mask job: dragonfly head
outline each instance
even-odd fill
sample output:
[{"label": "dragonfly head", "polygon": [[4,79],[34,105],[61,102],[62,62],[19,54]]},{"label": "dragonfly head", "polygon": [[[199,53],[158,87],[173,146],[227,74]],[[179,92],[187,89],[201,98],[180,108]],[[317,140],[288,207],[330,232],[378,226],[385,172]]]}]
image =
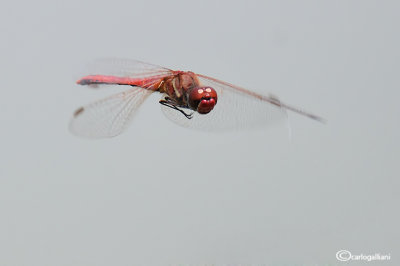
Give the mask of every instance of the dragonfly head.
[{"label": "dragonfly head", "polygon": [[201,114],[207,114],[213,109],[217,102],[217,93],[213,88],[209,87],[197,87],[190,89],[188,92],[188,104],[191,109],[196,111]]}]

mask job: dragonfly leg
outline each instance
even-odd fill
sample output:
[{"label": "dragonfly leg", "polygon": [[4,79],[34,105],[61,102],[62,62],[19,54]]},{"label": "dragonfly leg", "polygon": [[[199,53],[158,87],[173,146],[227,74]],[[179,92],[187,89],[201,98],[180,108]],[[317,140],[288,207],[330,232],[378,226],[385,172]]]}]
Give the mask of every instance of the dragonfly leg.
[{"label": "dragonfly leg", "polygon": [[165,99],[160,100],[159,103],[163,105],[176,110],[182,113],[187,119],[191,119],[193,116],[194,111],[190,114],[188,114],[178,107],[175,102],[170,99],[169,97],[165,97]]}]

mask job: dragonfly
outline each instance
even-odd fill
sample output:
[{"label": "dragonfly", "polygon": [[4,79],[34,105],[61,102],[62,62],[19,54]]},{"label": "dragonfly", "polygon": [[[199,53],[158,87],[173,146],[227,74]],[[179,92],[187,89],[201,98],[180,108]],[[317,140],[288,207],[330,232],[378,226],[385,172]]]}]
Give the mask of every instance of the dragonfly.
[{"label": "dragonfly", "polygon": [[135,60],[125,59],[98,59],[88,66],[87,75],[79,79],[76,84],[94,87],[102,85],[124,85],[128,88],[121,92],[79,108],[74,113],[70,123],[70,130],[76,135],[92,138],[103,138],[116,136],[125,131],[142,104],[151,94],[160,93],[161,97],[159,103],[165,116],[173,122],[181,126],[194,129],[213,131],[239,129],[270,125],[287,119],[287,110],[291,111],[323,123],[324,119],[298,108],[283,103],[275,96],[270,95],[266,96],[212,77],[188,71],[172,70],[164,67]]}]

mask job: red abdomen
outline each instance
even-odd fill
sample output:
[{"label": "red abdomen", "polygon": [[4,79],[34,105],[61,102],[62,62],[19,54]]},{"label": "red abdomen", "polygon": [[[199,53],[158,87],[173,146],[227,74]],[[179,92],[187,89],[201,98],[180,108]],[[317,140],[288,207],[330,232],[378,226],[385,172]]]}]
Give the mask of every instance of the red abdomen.
[{"label": "red abdomen", "polygon": [[115,76],[97,75],[90,75],[82,78],[77,81],[76,83],[82,85],[87,85],[106,84],[125,85],[136,86],[146,88],[158,89],[154,86],[160,78],[146,78],[142,79],[138,78],[120,77]]}]

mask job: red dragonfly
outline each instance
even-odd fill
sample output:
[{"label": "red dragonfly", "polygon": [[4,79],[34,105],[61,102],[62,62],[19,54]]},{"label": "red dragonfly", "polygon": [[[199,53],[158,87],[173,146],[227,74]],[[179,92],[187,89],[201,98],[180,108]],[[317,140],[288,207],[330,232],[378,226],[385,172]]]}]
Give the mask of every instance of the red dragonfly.
[{"label": "red dragonfly", "polygon": [[286,110],[290,110],[318,121],[323,121],[322,118],[280,102],[276,97],[262,95],[211,77],[187,71],[177,71],[155,65],[134,60],[103,59],[94,62],[90,67],[89,74],[78,80],[76,84],[96,86],[104,84],[109,85],[129,85],[127,90],[82,107],[76,110],[70,124],[70,129],[74,134],[87,137],[112,137],[120,134],[125,129],[140,106],[149,95],[156,92],[162,93],[162,97],[159,102],[166,117],[181,126],[198,129],[209,130],[237,129],[271,124],[275,121],[283,120],[287,118]]}]

